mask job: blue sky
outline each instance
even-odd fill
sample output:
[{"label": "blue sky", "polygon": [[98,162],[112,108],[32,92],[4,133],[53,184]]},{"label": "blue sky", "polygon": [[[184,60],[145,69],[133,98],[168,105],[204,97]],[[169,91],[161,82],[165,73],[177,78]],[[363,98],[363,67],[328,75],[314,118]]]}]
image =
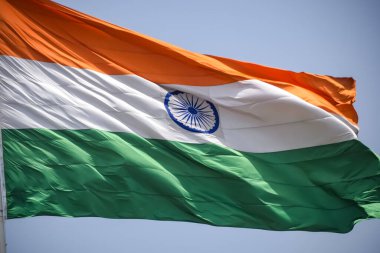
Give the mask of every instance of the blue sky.
[{"label": "blue sky", "polygon": [[[177,1],[118,0],[101,1],[58,0],[62,4],[119,25],[196,52],[228,57],[295,71],[303,71],[336,76],[353,76],[357,81],[357,102],[355,106],[359,114],[360,140],[377,153],[380,154],[380,120],[378,114],[380,107],[379,93],[380,87],[377,76],[380,71],[380,34],[379,30],[380,18],[380,2],[376,0],[321,0],[317,1],[307,0],[247,0],[223,1],[209,0]],[[345,234],[298,232],[276,232],[251,229],[225,228],[180,222],[167,222],[140,220],[114,220],[110,219],[37,217],[31,218],[10,220],[6,222],[8,253],[81,252],[219,252],[317,252],[352,253],[357,252],[372,253],[379,252],[380,246],[379,234],[380,228],[380,220],[372,220],[359,223],[352,232]]]}]

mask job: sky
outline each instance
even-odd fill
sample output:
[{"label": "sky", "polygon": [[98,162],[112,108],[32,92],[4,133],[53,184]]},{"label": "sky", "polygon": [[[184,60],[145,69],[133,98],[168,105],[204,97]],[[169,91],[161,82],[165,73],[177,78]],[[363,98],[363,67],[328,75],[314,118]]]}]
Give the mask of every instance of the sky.
[{"label": "sky", "polygon": [[[377,76],[380,72],[380,0],[246,0],[195,0],[189,1],[105,0],[58,0],[61,4],[119,25],[196,52],[227,57],[294,71],[302,71],[335,76],[353,76],[357,82],[357,100],[355,107],[359,115],[359,139],[379,155],[380,153],[380,119],[377,114],[380,109],[380,86]],[[227,228],[182,222],[135,220],[122,220],[95,218],[78,218],[34,217],[6,221],[6,237],[8,245],[7,253],[84,252],[111,252],[115,253],[124,252],[216,252],[220,253],[235,252],[265,252],[358,253],[378,253],[380,248],[380,219],[360,222],[350,233],[342,234],[319,232],[280,232],[251,229]]]}]

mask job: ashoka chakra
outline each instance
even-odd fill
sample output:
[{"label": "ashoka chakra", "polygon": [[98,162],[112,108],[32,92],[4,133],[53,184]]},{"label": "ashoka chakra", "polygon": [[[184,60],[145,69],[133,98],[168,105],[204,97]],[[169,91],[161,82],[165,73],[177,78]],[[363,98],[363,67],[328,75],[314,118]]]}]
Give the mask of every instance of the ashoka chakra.
[{"label": "ashoka chakra", "polygon": [[179,126],[189,131],[203,133],[212,133],[216,131],[219,125],[219,118],[218,113],[215,106],[210,102],[206,100],[202,99],[191,94],[179,91],[175,91],[171,92],[168,92],[165,98],[164,104],[167,111],[172,120]]}]

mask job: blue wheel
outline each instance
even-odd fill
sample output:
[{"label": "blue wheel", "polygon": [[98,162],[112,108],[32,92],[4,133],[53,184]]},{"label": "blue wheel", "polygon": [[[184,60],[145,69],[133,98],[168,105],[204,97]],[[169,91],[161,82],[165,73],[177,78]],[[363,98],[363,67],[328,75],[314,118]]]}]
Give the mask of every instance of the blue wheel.
[{"label": "blue wheel", "polygon": [[165,98],[164,104],[167,111],[172,120],[179,126],[187,130],[192,132],[205,133],[212,133],[216,131],[219,125],[219,118],[218,113],[215,106],[210,102],[206,100],[202,99],[191,94],[179,91],[174,91],[172,92],[168,92]]}]

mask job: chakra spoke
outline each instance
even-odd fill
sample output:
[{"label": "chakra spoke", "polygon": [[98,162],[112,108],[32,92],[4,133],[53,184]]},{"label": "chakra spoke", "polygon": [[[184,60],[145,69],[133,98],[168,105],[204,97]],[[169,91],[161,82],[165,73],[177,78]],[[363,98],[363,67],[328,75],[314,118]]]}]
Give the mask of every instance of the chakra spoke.
[{"label": "chakra spoke", "polygon": [[200,115],[204,116],[202,117],[211,118],[209,119],[213,118],[211,115],[203,113],[200,113]]},{"label": "chakra spoke", "polygon": [[179,113],[175,113],[180,117],[181,117],[185,115],[189,115],[188,114],[187,112],[183,112]]},{"label": "chakra spoke", "polygon": [[185,97],[184,98],[182,94],[181,93],[178,97],[178,100],[182,102],[186,107],[190,106],[190,105]]},{"label": "chakra spoke", "polygon": [[200,115],[197,115],[197,117],[200,123],[204,126],[206,126],[206,123],[205,122]]},{"label": "chakra spoke", "polygon": [[188,98],[187,93],[185,96],[186,101],[189,106],[191,106],[191,104]]},{"label": "chakra spoke", "polygon": [[187,105],[182,102],[178,100],[174,101],[172,103],[177,105],[178,106],[182,107],[183,108],[187,108]]},{"label": "chakra spoke", "polygon": [[205,115],[199,115],[199,116],[205,123],[205,124],[209,125],[210,120],[206,117],[203,116]]},{"label": "chakra spoke", "polygon": [[196,109],[200,109],[198,107],[198,103],[199,99],[197,96],[196,101],[194,107]]},{"label": "chakra spoke", "polygon": [[[210,105],[206,104],[207,105],[202,108],[199,108],[200,111],[204,111],[203,110],[209,107],[209,106]],[[202,102],[201,106],[203,104]]]},{"label": "chakra spoke", "polygon": [[178,107],[173,107],[173,109],[183,111],[187,111],[187,108],[184,108],[180,107],[182,108]]}]

